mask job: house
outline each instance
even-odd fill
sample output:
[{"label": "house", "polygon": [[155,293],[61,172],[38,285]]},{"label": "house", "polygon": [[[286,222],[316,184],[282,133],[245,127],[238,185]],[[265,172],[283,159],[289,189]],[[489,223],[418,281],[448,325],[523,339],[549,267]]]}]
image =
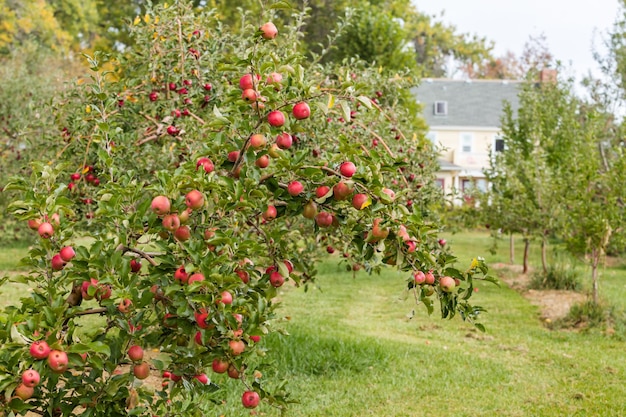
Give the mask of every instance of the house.
[{"label": "house", "polygon": [[483,170],[489,166],[489,151],[498,152],[504,150],[504,140],[499,136],[504,102],[509,102],[515,113],[519,107],[518,92],[521,85],[521,81],[493,80],[473,80],[425,79],[413,91],[417,99],[423,106],[423,115],[430,128],[427,136],[441,151],[439,158],[440,169],[436,174],[437,181],[447,194],[454,191],[462,194],[475,186],[484,190],[487,185]]}]

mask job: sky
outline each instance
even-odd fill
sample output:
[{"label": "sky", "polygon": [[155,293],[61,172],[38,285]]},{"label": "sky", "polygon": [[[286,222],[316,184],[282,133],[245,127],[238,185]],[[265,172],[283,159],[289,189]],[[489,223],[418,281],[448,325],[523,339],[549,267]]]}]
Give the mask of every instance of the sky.
[{"label": "sky", "polygon": [[619,8],[619,0],[412,0],[417,9],[430,15],[439,15],[445,10],[442,18],[436,19],[456,26],[459,32],[474,34],[495,42],[494,54],[500,56],[510,49],[517,57],[521,54],[524,45],[530,36],[546,35],[548,48],[558,61],[571,68],[571,72],[578,80],[590,70],[595,74],[599,73],[592,54],[593,45],[602,46],[601,34],[611,28],[617,16]]}]

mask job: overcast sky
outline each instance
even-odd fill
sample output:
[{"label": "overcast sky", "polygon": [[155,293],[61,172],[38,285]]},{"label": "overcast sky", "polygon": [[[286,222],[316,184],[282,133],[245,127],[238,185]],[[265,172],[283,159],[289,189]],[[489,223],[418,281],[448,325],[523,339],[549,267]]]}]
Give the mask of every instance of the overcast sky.
[{"label": "overcast sky", "polygon": [[442,21],[455,25],[460,32],[476,34],[495,42],[495,54],[499,56],[510,50],[519,56],[529,36],[546,35],[548,47],[553,55],[564,64],[571,67],[577,78],[591,70],[597,73],[597,66],[592,56],[592,46],[602,44],[600,35],[612,27],[619,9],[619,0],[412,0],[419,10],[431,15],[445,11]]}]

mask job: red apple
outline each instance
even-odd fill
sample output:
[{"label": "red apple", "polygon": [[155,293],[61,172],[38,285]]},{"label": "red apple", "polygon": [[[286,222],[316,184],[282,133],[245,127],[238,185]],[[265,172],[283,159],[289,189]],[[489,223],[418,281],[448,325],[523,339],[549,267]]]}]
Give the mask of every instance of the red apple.
[{"label": "red apple", "polygon": [[330,187],[323,185],[325,186],[319,186],[316,190],[316,196],[317,198],[321,198],[327,195],[330,191]]},{"label": "red apple", "polygon": [[181,226],[175,230],[174,235],[176,239],[183,242],[188,240],[191,236],[191,232],[189,226],[183,225],[185,226]]},{"label": "red apple", "polygon": [[17,397],[24,401],[25,401],[33,397],[34,393],[34,389],[33,387],[29,387],[23,384],[21,384],[15,388],[14,393]]},{"label": "red apple", "polygon": [[394,200],[395,198],[395,192],[392,190],[388,188],[383,188],[382,192],[390,197],[391,200]]},{"label": "red apple", "polygon": [[179,130],[176,126],[172,125],[171,125],[166,128],[168,135],[174,136],[178,135],[179,131]]},{"label": "red apple", "polygon": [[276,136],[276,142],[277,146],[281,149],[288,149],[292,146],[293,142],[293,139],[291,135],[287,133],[284,132]]},{"label": "red apple", "polygon": [[336,251],[335,250],[332,246],[328,245],[326,249],[327,253],[332,254]]},{"label": "red apple", "polygon": [[255,77],[257,82],[260,80],[260,75],[257,74],[257,75],[253,78],[252,74],[245,74],[240,78],[239,83],[240,90],[253,89],[255,88],[255,84],[254,79]]},{"label": "red apple", "polygon": [[225,305],[229,305],[232,304],[233,300],[233,297],[231,293],[227,291],[223,291],[220,296],[221,297],[217,300],[217,303],[221,303]]},{"label": "red apple", "polygon": [[346,177],[351,177],[355,174],[356,170],[356,168],[355,164],[349,161],[348,161],[341,163],[339,170],[341,174],[342,175]]},{"label": "red apple", "polygon": [[212,362],[212,368],[214,372],[219,373],[224,373],[228,370],[229,366],[229,364],[226,360],[218,359],[214,359]]},{"label": "red apple", "polygon": [[291,196],[296,196],[302,193],[304,189],[304,187],[302,183],[298,181],[293,181],[288,184],[287,190],[288,192]]},{"label": "red apple", "polygon": [[271,220],[276,218],[277,214],[277,211],[275,206],[271,205],[269,205],[266,210],[262,215],[263,219],[267,221]]},{"label": "red apple", "polygon": [[182,284],[187,283],[188,279],[189,278],[187,273],[185,270],[184,266],[180,266],[175,272],[174,275],[174,279]]},{"label": "red apple", "polygon": [[94,287],[97,288],[98,286],[98,280],[92,278],[88,281],[83,281],[81,291],[83,300],[88,300],[93,299],[93,295],[90,295],[89,292],[90,287]]},{"label": "red apple", "polygon": [[110,285],[99,285],[96,293],[95,296],[98,301],[101,301],[110,298],[112,293],[112,289]]},{"label": "red apple", "polygon": [[254,391],[245,391],[242,396],[242,403],[244,407],[248,409],[252,409],[257,407],[260,401],[260,397],[258,393]]},{"label": "red apple", "polygon": [[132,304],[132,302],[130,299],[126,298],[126,299],[121,300],[119,304],[118,305],[118,311],[122,313],[122,314],[126,314],[130,312]]},{"label": "red apple", "polygon": [[48,364],[52,371],[56,373],[62,373],[66,371],[68,367],[68,357],[65,352],[56,350],[52,350],[47,358]]},{"label": "red apple", "polygon": [[309,117],[311,112],[308,104],[304,102],[298,102],[293,108],[292,113],[295,118],[299,120],[305,119]]},{"label": "red apple", "polygon": [[333,196],[337,201],[341,201],[346,199],[353,191],[353,189],[346,183],[342,181],[341,181],[334,186],[333,187]]},{"label": "red apple", "polygon": [[238,356],[242,354],[245,349],[245,343],[241,340],[231,340],[230,342],[229,340],[229,345],[230,351],[233,356]]},{"label": "red apple", "polygon": [[408,240],[404,242],[407,246],[407,251],[408,253],[412,253],[415,252],[416,248],[416,242],[411,240]]},{"label": "red apple", "polygon": [[248,272],[244,270],[240,269],[236,269],[235,271],[243,283],[246,284],[249,282],[250,278],[250,276]]},{"label": "red apple", "polygon": [[447,242],[445,239],[439,239],[438,242],[440,246],[445,246]]},{"label": "red apple", "polygon": [[39,236],[45,239],[49,239],[54,233],[54,229],[51,223],[47,222],[41,223],[38,229]]},{"label": "red apple", "polygon": [[261,339],[261,336],[259,335],[254,335],[250,336],[250,339],[256,343],[259,343]]},{"label": "red apple", "polygon": [[205,280],[205,276],[201,273],[193,273],[189,278],[187,282],[190,285],[195,282],[200,282]]},{"label": "red apple", "polygon": [[259,93],[253,89],[249,88],[242,91],[242,99],[247,102],[255,102],[259,97]]},{"label": "red apple", "polygon": [[177,214],[168,214],[163,217],[162,224],[164,228],[170,231],[174,231],[180,227],[180,220]]},{"label": "red apple", "polygon": [[47,342],[43,341],[35,341],[31,344],[29,352],[31,356],[36,359],[45,359],[48,357],[51,350]]},{"label": "red apple", "polygon": [[389,234],[389,229],[387,228],[381,228],[379,223],[383,220],[380,218],[376,218],[375,220],[374,218],[370,241],[377,242],[386,239]]},{"label": "red apple", "polygon": [[201,308],[201,309],[195,312],[194,311],[194,315],[196,322],[200,328],[204,329],[208,328],[209,324],[208,322],[209,316],[209,314],[206,308]]},{"label": "red apple", "polygon": [[136,259],[132,259],[130,262],[130,268],[131,272],[136,273],[140,271],[142,266],[141,261]]},{"label": "red apple", "polygon": [[[283,78],[282,74],[274,72],[272,72],[266,79],[266,84],[279,84],[282,82]],[[281,88],[277,85],[277,89]]]},{"label": "red apple", "polygon": [[324,211],[317,214],[315,217],[316,224],[321,228],[326,228],[331,226],[333,221],[333,216],[331,213],[327,212]]},{"label": "red apple", "polygon": [[205,374],[198,374],[200,375],[195,375],[194,378],[196,380],[202,384],[205,385],[209,383],[209,379],[207,375]]},{"label": "red apple", "polygon": [[212,161],[210,159],[206,157],[201,157],[203,158],[199,158],[196,164],[196,171],[201,165],[206,173],[210,173],[214,171],[214,165]]},{"label": "red apple", "polygon": [[258,149],[264,147],[266,144],[266,139],[264,135],[262,134],[254,134],[250,136],[250,141],[249,139],[250,146],[254,148],[254,149]]},{"label": "red apple", "polygon": [[278,272],[272,272],[270,275],[270,280],[269,278],[270,283],[273,287],[277,288],[283,285],[285,281],[285,278]]},{"label": "red apple", "polygon": [[228,366],[227,372],[229,377],[233,379],[238,379],[240,375],[240,373],[238,369],[233,365],[232,364]]},{"label": "red apple", "polygon": [[128,349],[128,354],[129,358],[133,361],[142,361],[144,356],[144,351],[142,347],[137,345],[133,345]]},{"label": "red apple", "polygon": [[200,209],[204,204],[204,197],[202,193],[197,190],[193,190],[186,194],[185,198],[185,202],[188,207],[193,210],[198,209]]},{"label": "red apple", "polygon": [[451,293],[455,288],[456,284],[455,280],[451,277],[447,276],[442,276],[439,281],[439,285],[442,291],[447,293]]},{"label": "red apple", "polygon": [[268,155],[266,154],[261,156],[255,161],[255,165],[260,168],[263,169],[268,167],[270,162],[270,159]]},{"label": "red apple", "polygon": [[63,261],[68,262],[69,262],[74,258],[76,254],[73,248],[69,246],[68,246],[61,249],[59,254]]},{"label": "red apple", "polygon": [[170,200],[164,196],[157,196],[152,200],[151,207],[152,211],[156,213],[157,215],[161,216],[169,213],[171,206]]},{"label": "red apple", "polygon": [[149,376],[150,372],[150,368],[148,364],[149,363],[143,362],[142,363],[134,365],[133,369],[133,373],[136,378],[141,380],[145,379]]},{"label": "red apple", "polygon": [[424,283],[426,284],[433,285],[435,281],[434,275],[432,271],[433,270],[429,271],[425,274],[425,279]]},{"label": "red apple", "polygon": [[273,39],[277,36],[278,32],[278,31],[275,25],[271,22],[268,22],[264,24],[258,29],[262,32],[261,35],[264,39],[269,39],[267,40]]},{"label": "red apple", "polygon": [[270,112],[267,117],[268,122],[271,126],[276,127],[280,127],[284,125],[285,121],[285,116],[281,111],[277,110]]},{"label": "red apple", "polygon": [[29,228],[32,230],[38,230],[41,224],[41,220],[39,219],[29,219],[27,223]]},{"label": "red apple", "polygon": [[51,266],[54,271],[58,271],[62,270],[65,266],[66,263],[63,260],[59,254],[57,254],[52,257],[51,262]]},{"label": "red apple", "polygon": [[33,388],[37,386],[39,384],[40,380],[40,376],[38,372],[35,370],[31,369],[26,371],[22,374],[22,383],[27,387]]},{"label": "red apple", "polygon": [[359,193],[354,195],[352,201],[352,205],[355,209],[360,210],[361,210],[366,207],[366,203],[370,202],[368,195]]},{"label": "red apple", "polygon": [[414,282],[419,285],[424,284],[426,280],[426,277],[423,271],[418,271],[414,273]]}]

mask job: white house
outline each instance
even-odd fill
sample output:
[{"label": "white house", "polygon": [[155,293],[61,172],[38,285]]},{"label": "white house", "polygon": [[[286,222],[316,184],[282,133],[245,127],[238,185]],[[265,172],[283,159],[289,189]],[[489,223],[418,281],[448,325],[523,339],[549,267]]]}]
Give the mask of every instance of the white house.
[{"label": "white house", "polygon": [[497,152],[504,149],[504,142],[499,135],[504,101],[509,102],[516,113],[519,106],[518,93],[521,81],[493,80],[475,80],[425,79],[413,90],[417,99],[423,106],[423,115],[430,128],[428,138],[441,149],[439,160],[440,169],[437,173],[437,180],[446,193],[455,190],[462,193],[474,185],[483,189],[487,186],[483,170],[489,166],[489,150]]}]

